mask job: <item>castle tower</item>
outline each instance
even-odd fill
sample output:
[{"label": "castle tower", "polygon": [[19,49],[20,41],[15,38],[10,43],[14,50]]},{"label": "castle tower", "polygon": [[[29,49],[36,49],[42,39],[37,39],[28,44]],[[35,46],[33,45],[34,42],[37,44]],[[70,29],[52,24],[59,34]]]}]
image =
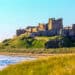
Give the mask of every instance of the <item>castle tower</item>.
[{"label": "castle tower", "polygon": [[55,20],[54,25],[54,29],[58,30],[63,29],[63,22],[62,18],[58,18],[60,19]]},{"label": "castle tower", "polygon": [[74,25],[73,23],[72,28],[74,34],[75,36],[75,23]]},{"label": "castle tower", "polygon": [[52,30],[54,26],[54,24],[55,18],[50,18],[48,22],[48,30]]},{"label": "castle tower", "polygon": [[73,24],[72,27],[73,31],[75,31],[75,24]]}]

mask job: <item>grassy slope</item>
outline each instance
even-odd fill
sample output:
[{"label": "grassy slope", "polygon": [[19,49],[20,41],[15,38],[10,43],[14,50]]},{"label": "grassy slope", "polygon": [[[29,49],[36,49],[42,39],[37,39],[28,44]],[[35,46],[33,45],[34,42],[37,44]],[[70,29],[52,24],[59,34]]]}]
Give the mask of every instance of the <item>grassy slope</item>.
[{"label": "grassy slope", "polygon": [[32,38],[28,38],[24,35],[21,35],[21,36],[13,38],[13,39],[3,41],[3,42],[4,43],[0,44],[0,48],[44,48],[45,47],[45,43],[49,40],[51,40],[57,38],[57,36],[49,37],[40,37]]},{"label": "grassy slope", "polygon": [[[22,35],[18,37],[14,37],[13,39],[9,39],[5,40],[1,43],[0,44],[0,52],[12,52],[21,53],[19,52],[24,53],[75,53],[75,48],[60,48],[52,49],[54,48],[50,49],[45,49],[45,43],[49,40],[56,39],[57,38],[58,40],[59,36],[48,37],[40,36],[42,37],[29,38],[23,34],[24,35]],[[60,36],[60,38],[61,38],[61,37]]]},{"label": "grassy slope", "polygon": [[2,71],[0,71],[0,75],[75,75],[75,54],[73,55],[57,55],[44,58],[39,59],[34,61],[28,62],[24,62],[19,64],[13,65],[10,66]]}]

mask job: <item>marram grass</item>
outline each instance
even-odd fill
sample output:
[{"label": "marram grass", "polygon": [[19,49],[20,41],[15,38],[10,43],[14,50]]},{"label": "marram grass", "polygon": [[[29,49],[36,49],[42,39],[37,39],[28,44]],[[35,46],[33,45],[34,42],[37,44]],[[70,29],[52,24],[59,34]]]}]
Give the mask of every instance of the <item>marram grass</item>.
[{"label": "marram grass", "polygon": [[65,54],[61,55],[56,55],[47,57],[41,58],[37,60],[25,62],[14,65],[10,65],[10,66],[1,71],[0,70],[0,75],[75,75],[75,54],[71,55],[73,54]]}]

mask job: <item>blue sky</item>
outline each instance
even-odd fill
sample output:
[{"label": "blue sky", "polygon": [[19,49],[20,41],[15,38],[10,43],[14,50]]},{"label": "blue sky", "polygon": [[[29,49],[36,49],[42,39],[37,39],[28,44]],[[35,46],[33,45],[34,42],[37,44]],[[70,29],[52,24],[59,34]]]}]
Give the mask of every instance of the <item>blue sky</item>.
[{"label": "blue sky", "polygon": [[49,18],[53,17],[58,18],[62,17],[64,19],[63,23],[64,21],[64,25],[72,25],[70,24],[75,23],[75,0],[0,0],[0,40],[2,40],[6,38],[13,37],[11,36],[15,35],[15,33],[16,29],[20,28],[24,28],[30,25],[31,26],[38,25],[39,22],[43,23],[47,23],[48,19]]}]

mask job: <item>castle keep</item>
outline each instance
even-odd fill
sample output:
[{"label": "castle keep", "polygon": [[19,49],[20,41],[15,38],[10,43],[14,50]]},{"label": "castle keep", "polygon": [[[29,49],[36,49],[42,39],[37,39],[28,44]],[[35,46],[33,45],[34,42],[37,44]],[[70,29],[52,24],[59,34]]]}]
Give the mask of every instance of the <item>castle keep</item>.
[{"label": "castle keep", "polygon": [[63,28],[63,25],[62,18],[56,20],[55,18],[50,18],[48,24],[48,30],[53,30],[51,29],[58,30],[59,30]]}]

